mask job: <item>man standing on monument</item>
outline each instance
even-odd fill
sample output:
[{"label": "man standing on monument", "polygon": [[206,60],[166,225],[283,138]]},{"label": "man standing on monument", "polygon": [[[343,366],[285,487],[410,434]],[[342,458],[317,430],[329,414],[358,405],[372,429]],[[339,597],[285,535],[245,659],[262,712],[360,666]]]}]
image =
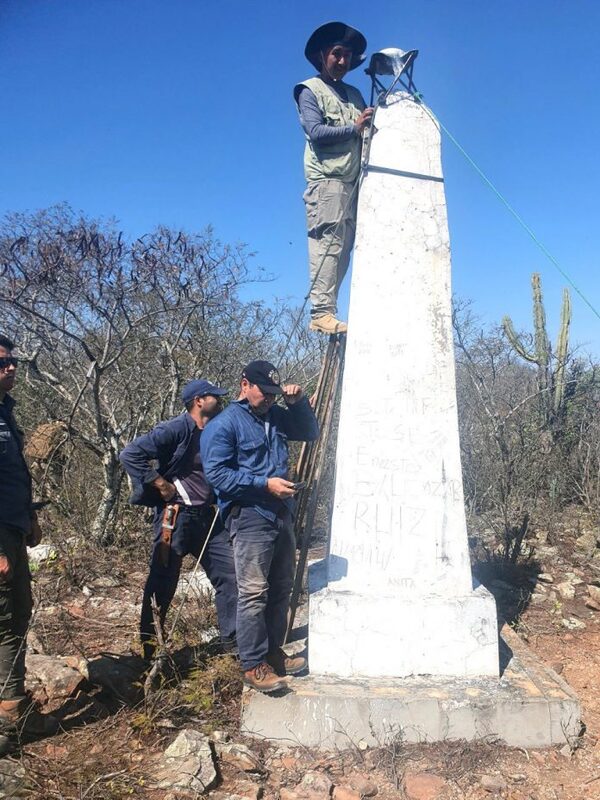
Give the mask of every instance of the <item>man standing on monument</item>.
[{"label": "man standing on monument", "polygon": [[222,410],[222,397],[228,393],[204,379],[190,381],[182,390],[182,400],[187,411],[169,420],[158,424],[152,431],[135,439],[120,453],[120,460],[134,483],[130,503],[154,507],[154,540],[150,568],[143,595],[140,630],[144,657],[150,659],[155,651],[156,636],[152,610],[152,599],[157,604],[162,625],[177,587],[183,557],[191,552],[197,559],[202,552],[201,564],[215,590],[215,599],[222,646],[225,651],[234,650],[237,597],[237,588],[232,549],[219,517],[215,521],[214,497],[206,478],[200,455],[200,443],[206,423]]},{"label": "man standing on monument", "polygon": [[40,542],[41,532],[32,503],[31,477],[23,455],[23,438],[13,415],[15,401],[10,394],[15,382],[18,360],[12,353],[15,344],[5,336],[0,336],[0,757],[13,750],[23,736],[42,736],[57,732],[58,722],[53,716],[41,714],[25,691],[25,668],[26,640],[32,609],[31,579],[26,546],[33,547]]},{"label": "man standing on monument", "polygon": [[[270,362],[260,360],[249,363],[242,372],[240,400],[232,403],[217,417],[208,424],[201,441],[201,452],[207,478],[216,491],[220,510],[232,541],[239,590],[236,627],[240,659],[245,684],[262,692],[272,692],[285,687],[282,675],[299,673],[307,665],[303,657],[288,658],[282,649],[287,625],[287,617],[295,567],[295,540],[293,526],[295,486],[288,478],[288,440],[314,441],[319,433],[316,417],[300,386],[293,384],[281,386],[277,370]],[[286,409],[274,404],[278,394],[284,398]]]},{"label": "man standing on monument", "polygon": [[347,325],[336,318],[338,292],[348,267],[355,234],[358,185],[361,162],[362,134],[371,121],[373,109],[368,108],[359,90],[342,81],[348,71],[356,68],[364,61],[367,44],[365,37],[357,30],[341,22],[330,22],[319,27],[310,37],[305,48],[305,56],[320,74],[295,85],[294,96],[306,138],[304,169],[307,185],[304,197],[307,215],[311,313],[310,329],[327,334],[346,333]]}]

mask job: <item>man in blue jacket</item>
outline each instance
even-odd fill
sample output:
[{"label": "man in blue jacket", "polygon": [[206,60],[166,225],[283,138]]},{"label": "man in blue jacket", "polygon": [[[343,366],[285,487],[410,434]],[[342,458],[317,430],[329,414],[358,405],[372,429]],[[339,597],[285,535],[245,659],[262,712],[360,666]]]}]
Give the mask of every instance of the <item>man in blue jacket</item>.
[{"label": "man in blue jacket", "polygon": [[152,658],[156,639],[152,610],[152,599],[156,601],[162,625],[177,587],[183,557],[190,552],[198,559],[209,534],[209,538],[200,562],[215,590],[215,600],[222,644],[225,650],[234,649],[237,591],[233,554],[228,535],[219,518],[215,520],[214,497],[206,478],[200,455],[200,441],[206,423],[222,410],[222,397],[228,392],[204,380],[193,380],[184,387],[181,397],[187,411],[172,419],[161,423],[148,433],[137,438],[120,453],[120,460],[134,483],[130,503],[155,507],[154,524],[154,540],[149,573],[143,595],[141,618],[141,639],[145,658]]},{"label": "man in blue jacket", "polygon": [[[285,687],[282,676],[299,672],[307,665],[303,657],[288,658],[281,647],[284,642],[289,604],[295,569],[295,543],[293,525],[295,486],[288,478],[288,440],[312,441],[318,437],[319,431],[315,415],[300,386],[293,384],[282,386],[276,368],[267,361],[252,361],[242,372],[240,399],[230,405],[207,425],[201,441],[201,453],[207,479],[215,489],[220,510],[232,541],[238,583],[237,640],[245,684],[263,692],[272,692]],[[283,396],[286,408],[274,404],[278,396]]]}]

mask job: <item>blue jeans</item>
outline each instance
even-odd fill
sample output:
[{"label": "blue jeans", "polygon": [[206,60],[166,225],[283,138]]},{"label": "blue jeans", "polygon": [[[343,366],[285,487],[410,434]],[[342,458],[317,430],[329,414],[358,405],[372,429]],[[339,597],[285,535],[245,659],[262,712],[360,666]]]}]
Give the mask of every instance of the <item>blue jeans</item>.
[{"label": "blue jeans", "polygon": [[242,508],[236,517],[233,511],[227,522],[233,545],[234,556],[238,585],[237,621],[236,626],[240,659],[243,672],[252,669],[266,659],[268,653],[275,651],[284,644],[290,596],[293,584],[295,567],[295,540],[291,514],[286,509],[274,522],[270,522],[254,509]]},{"label": "blue jeans", "polygon": [[[149,573],[144,590],[140,626],[141,638],[146,656],[151,655],[156,637],[153,620],[151,602],[153,597],[160,611],[161,625],[165,622],[166,615],[175,593],[179,578],[183,557],[189,553],[198,558],[214,517],[214,510],[210,507],[195,507],[181,506],[173,533],[167,566],[161,562],[159,550],[162,522],[162,509],[157,509],[154,522],[154,540]],[[215,601],[221,638],[226,645],[235,641],[237,596],[237,587],[233,553],[229,537],[219,518],[216,522],[200,563],[215,590]]]}]

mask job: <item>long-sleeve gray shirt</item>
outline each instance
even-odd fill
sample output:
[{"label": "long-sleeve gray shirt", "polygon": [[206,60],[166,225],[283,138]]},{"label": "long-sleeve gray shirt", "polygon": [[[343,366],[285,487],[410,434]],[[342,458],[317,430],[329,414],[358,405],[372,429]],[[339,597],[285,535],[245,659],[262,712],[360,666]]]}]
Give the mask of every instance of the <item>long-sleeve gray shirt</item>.
[{"label": "long-sleeve gray shirt", "polygon": [[[354,125],[340,126],[327,125],[314,93],[307,87],[301,87],[297,99],[301,124],[310,141],[316,144],[331,144],[335,142],[342,142],[359,135]],[[328,87],[344,102],[348,101],[347,91],[339,82],[327,82]]]}]

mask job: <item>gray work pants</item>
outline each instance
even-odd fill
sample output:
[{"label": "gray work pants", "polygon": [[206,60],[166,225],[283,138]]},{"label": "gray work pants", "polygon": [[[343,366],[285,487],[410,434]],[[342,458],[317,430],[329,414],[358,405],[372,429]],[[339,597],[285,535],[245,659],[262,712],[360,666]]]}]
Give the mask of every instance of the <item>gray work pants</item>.
[{"label": "gray work pants", "polygon": [[337,311],[337,297],[339,289],[348,268],[356,230],[357,191],[354,183],[346,183],[332,178],[308,184],[304,197],[307,215],[310,285],[311,316],[315,318],[328,313],[335,315]]},{"label": "gray work pants", "polygon": [[0,582],[0,700],[13,699],[24,695],[26,638],[32,610],[31,580],[24,532],[12,526],[0,524],[0,554],[6,556],[12,568],[12,574],[9,580]]}]

